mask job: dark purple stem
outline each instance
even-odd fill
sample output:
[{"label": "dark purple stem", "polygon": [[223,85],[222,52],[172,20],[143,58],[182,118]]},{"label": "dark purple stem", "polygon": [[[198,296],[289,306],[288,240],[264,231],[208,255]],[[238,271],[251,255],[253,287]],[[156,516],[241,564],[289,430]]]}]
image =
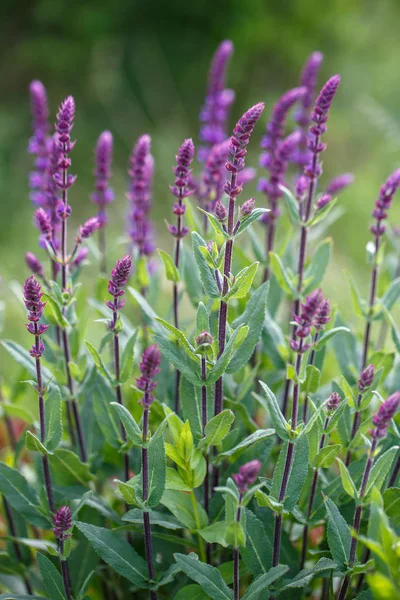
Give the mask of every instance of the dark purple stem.
[{"label": "dark purple stem", "polygon": [[[37,352],[37,358],[35,358],[37,378],[37,388],[39,399],[40,438],[40,441],[44,444],[46,436],[45,411],[44,404],[44,396],[43,398],[44,391],[42,378],[40,354],[40,337],[38,334],[38,327],[36,321],[34,325],[35,329],[35,345]],[[44,454],[42,457],[42,462],[45,486],[50,512],[55,514],[55,507],[50,472],[48,459],[48,455]]]},{"label": "dark purple stem", "polygon": [[[307,250],[307,246],[308,228],[306,223],[310,217],[314,196],[317,178],[318,156],[318,152],[313,151],[312,163],[310,171],[311,176],[309,182],[307,198],[304,213],[302,217],[302,222],[300,240],[300,247],[297,274],[298,272],[298,281],[297,290],[299,297],[302,294],[304,270]],[[284,416],[286,416],[289,394],[291,385],[290,380],[286,380],[282,404],[282,412]],[[295,315],[299,315],[300,302],[299,298],[294,301],[293,312]],[[314,143],[314,148],[318,148],[320,141],[320,136],[316,135]],[[294,326],[292,329],[292,341],[294,341],[297,328]]]},{"label": "dark purple stem", "polygon": [[[60,557],[60,562],[62,574],[64,588],[67,600],[72,600],[71,587],[69,577],[69,573],[68,569],[67,560],[62,560]],[[59,551],[62,556],[64,552],[64,541],[60,540],[59,543]]]},{"label": "dark purple stem", "polygon": [[[114,302],[115,308],[113,311],[113,319],[111,324],[111,328],[113,332],[114,365],[116,379],[117,383],[116,388],[116,395],[117,401],[122,407],[123,405],[121,386],[119,382],[120,380],[120,360],[119,337],[118,332],[115,330],[118,316],[117,309],[117,300],[115,297]],[[124,459],[124,475],[125,481],[129,481],[130,476],[129,454],[127,450],[123,455]],[[123,441],[126,442],[127,440],[126,432],[123,424],[120,421],[121,433]],[[128,506],[126,510],[129,510]]]},{"label": "dark purple stem", "polygon": [[[155,578],[155,574],[153,560],[152,535],[151,532],[150,513],[144,509],[143,513],[146,561],[147,563],[149,578],[152,582]],[[148,449],[149,448],[142,446],[142,494],[144,504],[148,500],[149,482]],[[143,443],[147,443],[148,433],[149,411],[146,399],[148,392],[145,392],[143,404],[144,405],[143,420],[143,428],[142,435]],[[157,592],[151,589],[150,594],[150,600],[157,600]]]},{"label": "dark purple stem", "polygon": [[274,216],[273,216],[276,209],[276,202],[271,199],[270,202],[271,211],[269,214],[269,220],[267,228],[266,243],[266,254],[267,266],[265,267],[263,281],[268,281],[270,276],[269,269],[269,253],[273,250],[274,244],[275,233],[276,225],[276,221]]},{"label": "dark purple stem", "polygon": [[[293,461],[294,451],[294,443],[289,440],[284,469],[278,502],[282,503],[285,497]],[[282,514],[277,514],[275,518],[274,540],[273,547],[273,561],[272,566],[277,566],[279,562],[281,542],[282,522]],[[298,401],[300,389],[300,385],[297,381],[294,386],[292,408],[292,422],[291,426],[293,430],[297,428],[298,410]],[[302,358],[302,349],[303,339],[301,339],[298,352],[297,353],[295,369],[297,377],[299,376],[301,368]]]},{"label": "dark purple stem", "polygon": [[106,245],[105,226],[103,225],[99,230],[99,247],[101,255],[100,266],[100,271],[104,276],[107,272],[107,264],[106,249]]},{"label": "dark purple stem", "polygon": [[[179,269],[180,261],[180,253],[182,229],[182,214],[177,214],[177,231],[175,247],[175,265],[177,269]],[[179,305],[178,286],[177,282],[174,282],[173,287],[173,300],[174,322],[175,327],[179,330]],[[181,374],[177,369],[176,373],[175,390],[175,413],[178,414],[180,407],[180,386]],[[184,188],[180,187],[179,189],[178,204],[181,209],[183,202],[183,196]]]},{"label": "dark purple stem", "polygon": [[[233,552],[234,570],[234,580],[233,584],[234,588],[234,600],[239,600],[240,595],[239,574],[239,549],[236,545]],[[236,522],[240,524],[241,514],[241,509],[242,493],[240,493],[239,498],[239,503],[236,514]]]},{"label": "dark purple stem", "polygon": [[[351,568],[355,563],[357,546],[357,537],[359,533],[362,511],[362,501],[365,495],[367,485],[370,473],[373,465],[374,459],[373,455],[375,451],[377,443],[377,439],[373,439],[371,447],[368,454],[368,458],[365,466],[361,486],[359,492],[360,503],[355,510],[353,522],[353,529],[356,535],[352,537],[348,564]],[[337,600],[344,600],[351,581],[351,575],[346,575],[342,583]]]},{"label": "dark purple stem", "polygon": [[[317,468],[314,468],[313,476],[310,494],[308,503],[307,512],[307,523],[304,528],[303,532],[302,547],[301,556],[300,569],[301,571],[304,567],[307,551],[308,539],[308,535],[309,527],[308,522],[311,516],[313,507],[318,479],[319,473]],[[319,449],[320,450],[324,447],[326,435],[326,431],[328,427],[329,421],[329,417],[326,417],[324,424],[323,433],[320,440]]]},{"label": "dark purple stem", "polygon": [[[318,341],[319,335],[319,331],[316,331],[313,338],[313,346],[312,350],[310,354],[309,363],[309,365],[314,365],[315,357],[315,347]],[[303,412],[303,420],[305,424],[307,422],[308,412],[308,395],[306,394],[304,399]]]}]

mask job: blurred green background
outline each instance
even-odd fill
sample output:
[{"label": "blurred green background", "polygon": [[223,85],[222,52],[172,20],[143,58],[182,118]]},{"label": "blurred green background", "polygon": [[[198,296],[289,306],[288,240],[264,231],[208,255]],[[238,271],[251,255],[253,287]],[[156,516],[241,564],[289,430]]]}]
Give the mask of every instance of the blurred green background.
[{"label": "blurred green background", "polygon": [[[159,244],[167,249],[173,245],[162,220],[171,216],[172,198],[167,187],[172,181],[171,167],[177,147],[185,137],[198,138],[198,114],[204,98],[209,61],[218,43],[228,37],[236,44],[227,82],[238,94],[232,113],[232,124],[252,104],[263,99],[267,105],[262,125],[256,130],[247,165],[257,166],[259,142],[272,106],[281,93],[297,84],[303,61],[315,49],[326,55],[319,84],[335,73],[342,74],[342,84],[329,120],[328,149],[324,156],[324,180],[347,170],[355,173],[356,183],[340,198],[347,212],[331,229],[335,242],[334,260],[324,289],[342,304],[348,304],[349,296],[342,269],[351,269],[364,292],[368,285],[365,246],[368,240],[369,215],[382,182],[400,164],[399,37],[400,3],[395,0],[333,0],[323,3],[316,0],[192,0],[154,1],[120,0],[3,0],[0,9],[1,84],[0,105],[0,271],[3,281],[1,294],[8,296],[5,335],[22,339],[24,331],[14,309],[15,298],[5,290],[11,278],[21,282],[28,275],[23,256],[28,249],[37,252],[37,234],[32,224],[33,213],[28,194],[28,176],[33,159],[25,151],[31,133],[28,90],[30,80],[40,78],[47,87],[52,115],[65,95],[72,94],[76,98],[77,112],[74,132],[78,142],[72,155],[74,172],[79,176],[70,198],[73,209],[72,228],[95,212],[89,198],[92,189],[93,149],[99,132],[110,128],[115,138],[114,186],[117,198],[110,211],[110,235],[118,236],[124,233],[126,171],[130,149],[138,136],[146,131],[152,135],[156,169],[154,198]],[[392,223],[400,223],[400,198],[395,201],[391,216]]]}]

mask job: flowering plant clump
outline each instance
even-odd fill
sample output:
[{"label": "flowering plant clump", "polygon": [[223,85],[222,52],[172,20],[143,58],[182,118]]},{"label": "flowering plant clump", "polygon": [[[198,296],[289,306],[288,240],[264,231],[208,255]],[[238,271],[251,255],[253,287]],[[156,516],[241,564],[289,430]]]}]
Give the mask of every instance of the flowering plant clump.
[{"label": "flowering plant clump", "polygon": [[[233,43],[225,39],[216,50],[211,66],[198,139],[186,138],[170,161],[173,165],[173,222],[167,226],[175,247],[158,250],[153,222],[153,183],[159,176],[149,134],[139,130],[129,158],[127,225],[120,223],[121,236],[113,240],[108,224],[118,214],[111,211],[113,135],[108,129],[100,133],[95,149],[94,190],[91,195],[97,214],[78,227],[72,241],[68,235],[76,187],[72,167],[75,100],[68,95],[56,113],[54,133],[50,125],[51,110],[43,83],[34,80],[30,86],[33,133],[28,148],[34,159],[29,181],[34,223],[39,235],[39,249],[21,248],[29,274],[20,280],[21,328],[27,337],[24,344],[2,339],[2,346],[23,370],[16,374],[1,372],[0,401],[8,444],[0,456],[0,489],[3,505],[0,599],[100,600],[151,599],[245,600],[298,598],[388,600],[400,597],[400,542],[400,329],[396,321],[400,295],[400,278],[393,277],[388,225],[400,182],[400,168],[386,179],[373,206],[374,191],[370,192],[372,222],[365,236],[370,274],[368,299],[363,299],[349,273],[349,291],[357,319],[349,321],[326,293],[325,278],[334,246],[326,231],[342,214],[336,199],[354,180],[350,172],[324,182],[321,157],[330,136],[326,126],[340,95],[340,75],[334,75],[317,91],[323,56],[317,51],[307,59],[298,86],[283,94],[266,118],[262,98],[249,109],[234,107],[235,93],[226,86],[228,64],[233,58]],[[84,267],[88,262],[99,278],[93,289]],[[257,194],[244,194],[248,182],[258,177]],[[255,168],[260,140],[259,173]],[[237,115],[231,130],[230,113]]]}]

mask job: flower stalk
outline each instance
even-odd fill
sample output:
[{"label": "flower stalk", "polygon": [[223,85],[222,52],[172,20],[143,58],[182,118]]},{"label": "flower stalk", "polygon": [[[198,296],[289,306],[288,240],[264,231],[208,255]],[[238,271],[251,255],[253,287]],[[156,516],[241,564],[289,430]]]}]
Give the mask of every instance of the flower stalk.
[{"label": "flower stalk", "polygon": [[53,531],[55,536],[58,541],[58,545],[59,557],[64,589],[67,600],[72,600],[71,586],[67,559],[64,555],[65,549],[65,541],[72,536],[68,532],[72,526],[72,520],[71,511],[68,506],[63,506],[58,511],[54,518],[54,527]]}]

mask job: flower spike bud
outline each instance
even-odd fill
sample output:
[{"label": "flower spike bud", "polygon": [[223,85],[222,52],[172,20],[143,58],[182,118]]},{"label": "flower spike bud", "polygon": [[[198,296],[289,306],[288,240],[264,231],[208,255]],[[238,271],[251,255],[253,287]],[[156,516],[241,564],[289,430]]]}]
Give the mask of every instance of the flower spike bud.
[{"label": "flower spike bud", "polygon": [[376,439],[385,437],[388,428],[391,420],[394,416],[398,409],[400,405],[400,391],[398,391],[393,394],[385,401],[381,404],[377,412],[374,416],[372,421],[375,429],[371,431],[371,436]]},{"label": "flower spike bud", "polygon": [[326,193],[333,196],[339,193],[349,186],[354,182],[354,175],[351,173],[344,173],[332,179],[329,183],[326,189]]},{"label": "flower spike bud", "polygon": [[233,478],[238,488],[240,493],[243,494],[247,491],[248,487],[252,485],[256,480],[260,471],[262,465],[259,460],[255,459],[241,466],[238,474],[233,474]]},{"label": "flower spike bud", "polygon": [[360,392],[364,392],[369,388],[370,388],[373,382],[375,374],[375,369],[373,364],[369,364],[362,372],[359,379],[358,383],[358,387]]},{"label": "flower spike bud", "polygon": [[339,393],[335,391],[329,396],[326,406],[326,407],[328,411],[335,411],[338,407],[341,401],[341,398]]},{"label": "flower spike bud", "polygon": [[25,260],[26,264],[33,274],[37,275],[38,277],[43,278],[44,276],[44,269],[42,264],[37,257],[33,253],[29,252],[28,251],[25,255]]},{"label": "flower spike bud", "polygon": [[140,377],[136,379],[137,385],[139,389],[145,392],[143,397],[140,401],[146,409],[151,405],[154,400],[152,392],[156,387],[157,383],[154,379],[156,375],[160,372],[159,368],[161,360],[161,356],[160,351],[157,345],[153,344],[144,351],[139,367],[142,374]]},{"label": "flower spike bud", "polygon": [[72,526],[72,520],[71,509],[67,506],[62,506],[57,512],[54,518],[54,526],[53,531],[55,538],[63,542],[72,536],[68,532]]}]

